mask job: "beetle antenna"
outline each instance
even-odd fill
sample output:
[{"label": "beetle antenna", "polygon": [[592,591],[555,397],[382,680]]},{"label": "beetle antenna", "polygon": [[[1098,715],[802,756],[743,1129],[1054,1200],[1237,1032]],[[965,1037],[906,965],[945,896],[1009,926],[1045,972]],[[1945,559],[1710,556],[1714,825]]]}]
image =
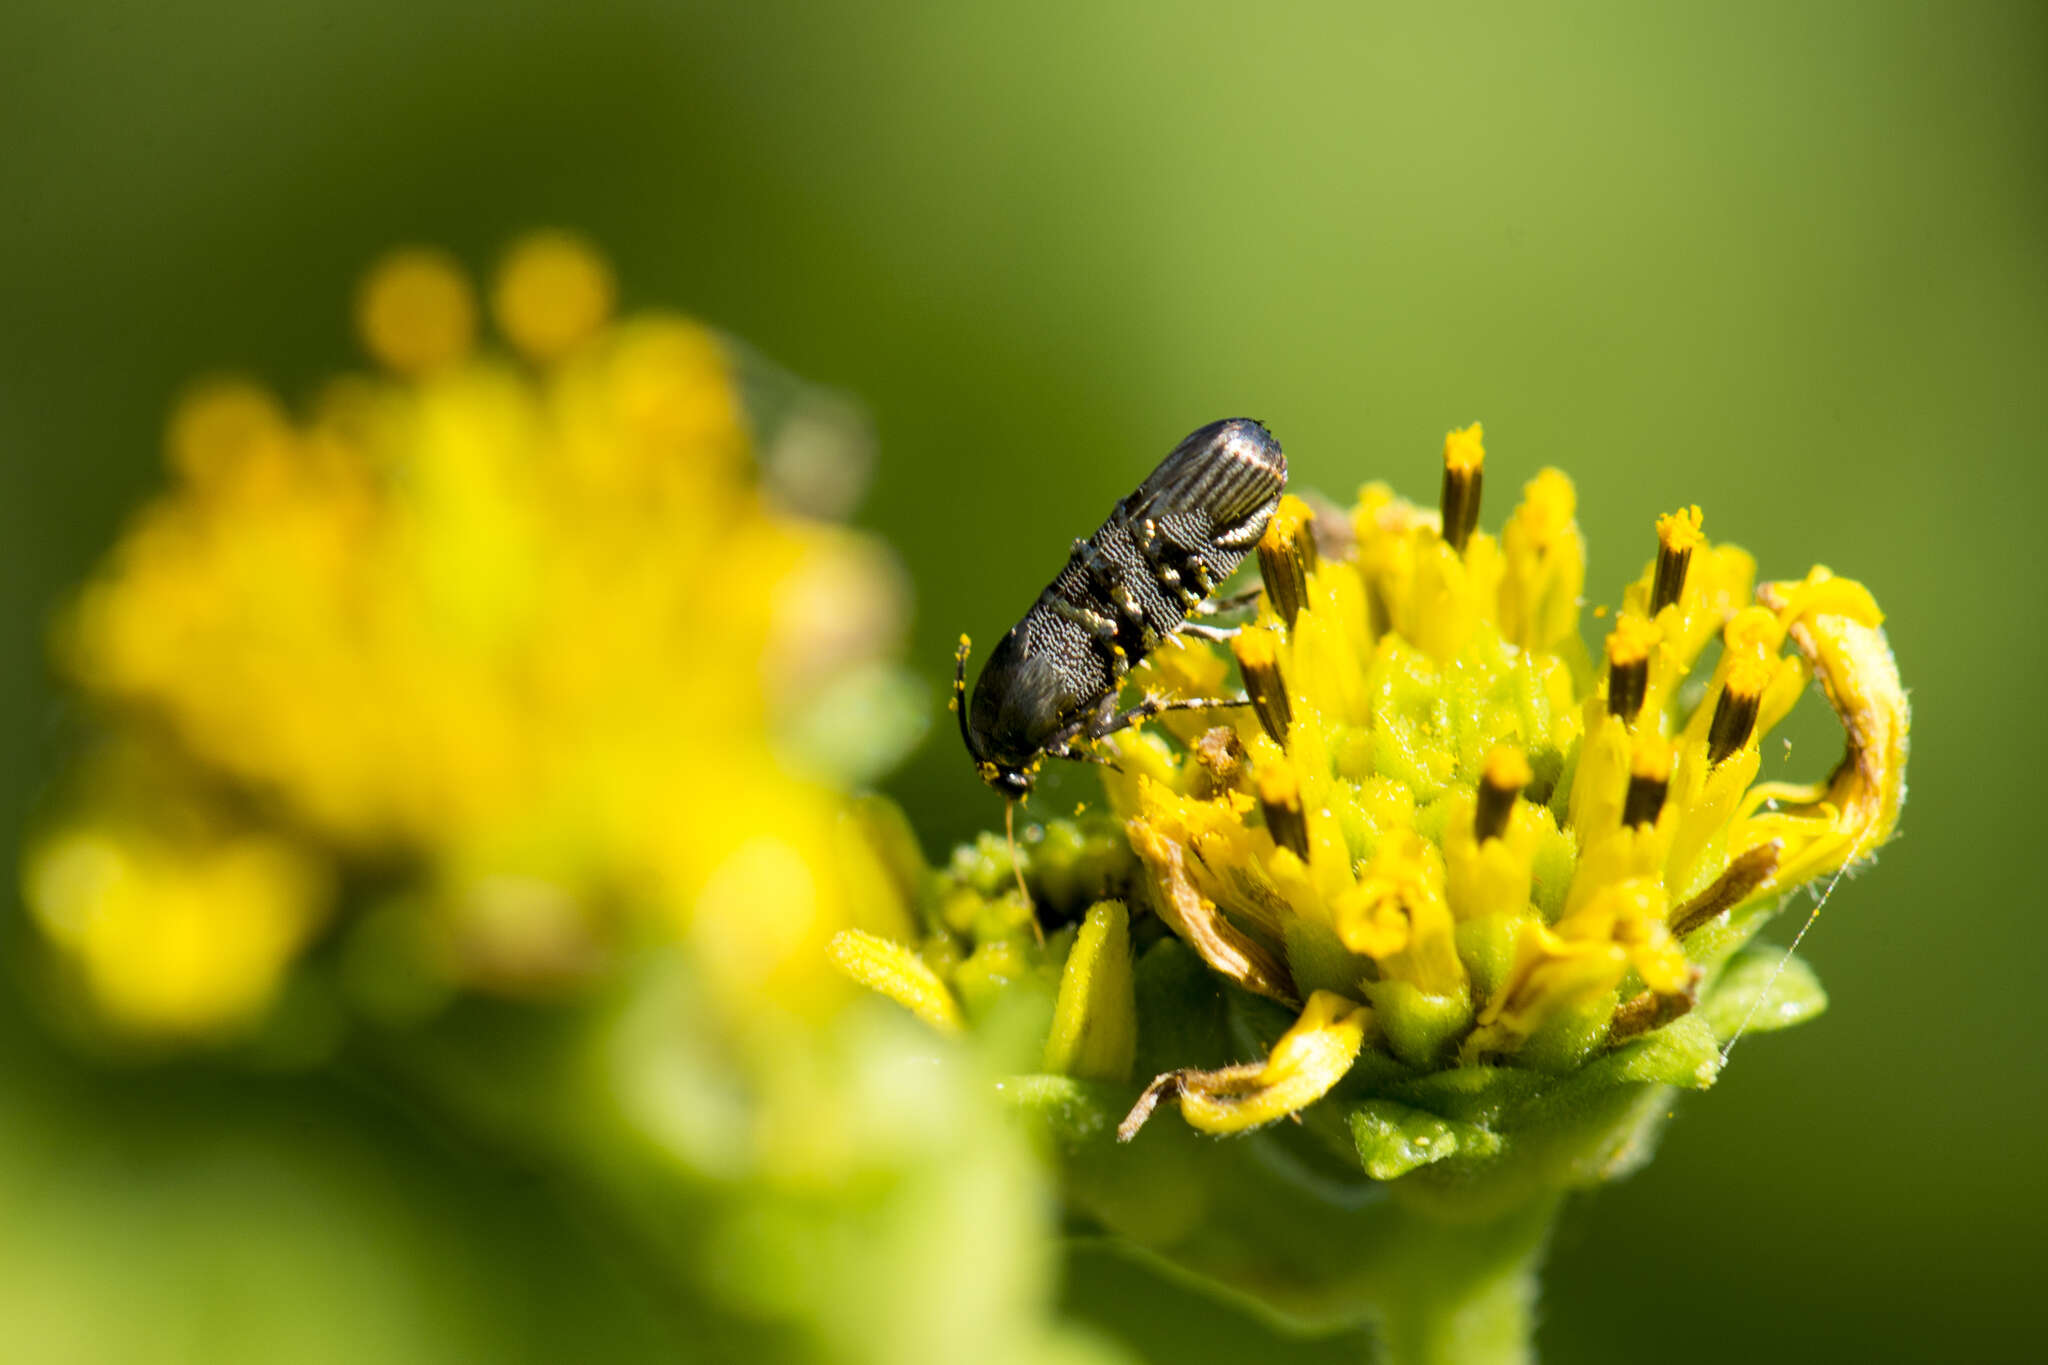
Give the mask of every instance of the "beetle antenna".
[{"label": "beetle antenna", "polygon": [[1014,830],[1014,813],[1017,802],[1015,798],[1007,798],[1005,805],[1005,822],[1007,843],[1017,887],[1027,909],[1035,938],[1041,946],[1044,942],[1044,934],[1031,896],[1022,874]]},{"label": "beetle antenna", "polygon": [[971,645],[970,637],[962,633],[956,648],[955,657],[956,664],[951,707],[956,714],[963,741],[970,755],[978,765],[985,760],[983,751],[976,741],[969,724],[965,669]]}]

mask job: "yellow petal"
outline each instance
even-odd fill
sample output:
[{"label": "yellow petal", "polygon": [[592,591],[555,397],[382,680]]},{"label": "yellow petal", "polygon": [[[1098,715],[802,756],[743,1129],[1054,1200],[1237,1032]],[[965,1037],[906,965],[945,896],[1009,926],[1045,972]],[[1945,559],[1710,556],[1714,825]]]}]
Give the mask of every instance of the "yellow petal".
[{"label": "yellow petal", "polygon": [[1295,997],[1287,970],[1273,955],[1235,926],[1194,885],[1182,844],[1162,834],[1148,819],[1136,818],[1126,823],[1132,845],[1151,870],[1159,888],[1158,909],[1162,919],[1214,969],[1246,989],[1290,1004]]},{"label": "yellow petal", "polygon": [[1208,1071],[1186,1070],[1170,1072],[1155,1079],[1119,1128],[1119,1139],[1129,1142],[1161,1099],[1177,1096],[1184,1119],[1197,1130],[1222,1136],[1261,1126],[1300,1111],[1324,1096],[1351,1068],[1362,1046],[1370,1010],[1335,992],[1319,991],[1313,994],[1295,1024],[1275,1043],[1265,1061]]},{"label": "yellow petal", "polygon": [[1052,1025],[1045,1048],[1044,1065],[1047,1071],[1089,1080],[1120,1082],[1127,1079],[1135,1056],[1137,1021],[1129,943],[1128,914],[1122,901],[1100,901],[1088,911],[1063,969]]},{"label": "yellow petal", "polygon": [[862,930],[842,930],[831,939],[828,950],[832,963],[850,979],[899,1003],[937,1030],[957,1033],[963,1025],[958,1006],[944,983],[910,947]]},{"label": "yellow petal", "polygon": [[1870,857],[1893,833],[1904,797],[1911,710],[1875,604],[1861,586],[1817,568],[1801,583],[1770,583],[1758,590],[1760,602],[1793,618],[1788,633],[1821,681],[1825,694],[1843,724],[1847,743],[1844,759],[1829,780],[1824,797],[1809,804],[1755,817],[1746,822],[1745,840],[1751,844],[1782,836],[1788,847],[1773,884],[1787,887]]},{"label": "yellow petal", "polygon": [[1579,600],[1584,588],[1585,543],[1575,522],[1576,494],[1570,479],[1557,469],[1544,469],[1524,487],[1524,498],[1504,525],[1501,540],[1505,566],[1499,597],[1499,616],[1502,636],[1525,649],[1549,650],[1577,636]]}]

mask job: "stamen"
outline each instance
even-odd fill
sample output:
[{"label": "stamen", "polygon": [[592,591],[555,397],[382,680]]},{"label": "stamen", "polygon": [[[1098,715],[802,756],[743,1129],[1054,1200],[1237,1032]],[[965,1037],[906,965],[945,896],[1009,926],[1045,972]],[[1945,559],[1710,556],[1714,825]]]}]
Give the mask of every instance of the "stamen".
[{"label": "stamen", "polygon": [[1682,597],[1690,559],[1694,551],[1706,542],[1702,532],[1702,513],[1697,505],[1658,518],[1657,526],[1660,546],[1653,582],[1650,611],[1653,616],[1667,606],[1677,604]]},{"label": "stamen", "polygon": [[1518,751],[1502,747],[1493,750],[1486,761],[1478,789],[1474,825],[1475,838],[1480,842],[1500,838],[1505,832],[1517,797],[1533,779],[1533,774],[1525,756]]},{"label": "stamen", "polygon": [[1291,850],[1305,862],[1309,855],[1307,828],[1300,798],[1299,781],[1291,766],[1283,763],[1271,763],[1258,766],[1254,775],[1260,806],[1268,830],[1276,844]]},{"label": "stamen", "polygon": [[1616,1046],[1643,1033],[1659,1028],[1689,1013],[1697,1004],[1698,984],[1695,979],[1683,992],[1664,994],[1645,990],[1616,1008],[1605,1043],[1609,1047]]},{"label": "stamen", "polygon": [[1541,557],[1558,548],[1572,532],[1576,508],[1575,488],[1568,476],[1556,468],[1545,468],[1532,480],[1524,485],[1523,499],[1510,518],[1517,529],[1517,539],[1525,543],[1534,554]]},{"label": "stamen", "polygon": [[1282,498],[1256,548],[1266,595],[1289,631],[1306,602],[1308,576],[1316,571],[1319,561],[1315,538],[1313,510],[1300,498],[1290,494]]},{"label": "stamen", "polygon": [[1252,706],[1266,732],[1284,748],[1291,719],[1291,703],[1280,671],[1276,647],[1270,633],[1265,630],[1246,628],[1234,637],[1232,643]]},{"label": "stamen", "polygon": [[1665,803],[1671,772],[1671,752],[1669,744],[1660,737],[1649,733],[1638,737],[1632,753],[1630,775],[1623,811],[1623,824],[1627,826],[1654,826]]},{"label": "stamen", "polygon": [[1443,481],[1440,506],[1443,540],[1461,554],[1478,520],[1483,478],[1482,424],[1476,423],[1467,428],[1450,432],[1445,441]]},{"label": "stamen", "polygon": [[1763,692],[1770,679],[1771,671],[1768,661],[1761,658],[1741,661],[1731,668],[1713,713],[1708,732],[1709,759],[1711,764],[1718,764],[1740,751],[1749,740],[1754,728]]},{"label": "stamen", "polygon": [[1632,727],[1645,699],[1650,655],[1660,638],[1660,633],[1653,623],[1639,616],[1623,615],[1606,641],[1609,669],[1607,711]]},{"label": "stamen", "polygon": [[1670,924],[1673,935],[1683,937],[1719,915],[1746,900],[1776,874],[1784,847],[1782,841],[1773,840],[1746,851],[1731,861],[1726,870],[1700,894],[1671,913]]}]

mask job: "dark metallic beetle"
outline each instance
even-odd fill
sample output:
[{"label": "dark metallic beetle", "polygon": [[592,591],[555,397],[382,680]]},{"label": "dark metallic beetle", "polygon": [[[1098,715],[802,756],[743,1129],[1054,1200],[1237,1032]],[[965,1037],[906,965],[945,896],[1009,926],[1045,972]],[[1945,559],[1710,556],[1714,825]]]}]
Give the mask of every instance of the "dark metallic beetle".
[{"label": "dark metallic beetle", "polygon": [[1242,699],[1147,699],[1120,713],[1118,692],[1127,671],[1178,630],[1204,630],[1186,620],[1257,543],[1283,492],[1287,470],[1282,447],[1260,423],[1241,418],[1212,423],[1187,436],[1087,540],[1074,540],[1068,563],[991,653],[967,704],[965,636],[957,653],[954,698],[964,741],[984,781],[1013,799],[1028,794],[1044,756],[1101,761],[1073,747],[1076,740],[1100,739],[1161,710],[1243,704]]}]

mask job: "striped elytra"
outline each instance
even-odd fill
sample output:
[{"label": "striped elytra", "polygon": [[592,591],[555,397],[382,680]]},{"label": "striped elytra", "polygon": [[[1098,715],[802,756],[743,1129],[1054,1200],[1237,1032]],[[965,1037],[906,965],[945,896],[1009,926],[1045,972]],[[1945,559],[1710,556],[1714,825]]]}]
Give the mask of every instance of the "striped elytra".
[{"label": "striped elytra", "polygon": [[1178,630],[1257,543],[1285,488],[1287,469],[1281,446],[1259,422],[1238,417],[1206,425],[1182,440],[1087,540],[1074,540],[1066,565],[991,653],[968,703],[964,693],[965,641],[959,656],[954,690],[964,741],[984,780],[1012,797],[1027,794],[1043,757],[1092,758],[1074,742],[1100,738],[1167,706],[1242,704],[1242,698],[1164,704],[1148,700],[1119,713],[1116,700],[1126,673]]}]

